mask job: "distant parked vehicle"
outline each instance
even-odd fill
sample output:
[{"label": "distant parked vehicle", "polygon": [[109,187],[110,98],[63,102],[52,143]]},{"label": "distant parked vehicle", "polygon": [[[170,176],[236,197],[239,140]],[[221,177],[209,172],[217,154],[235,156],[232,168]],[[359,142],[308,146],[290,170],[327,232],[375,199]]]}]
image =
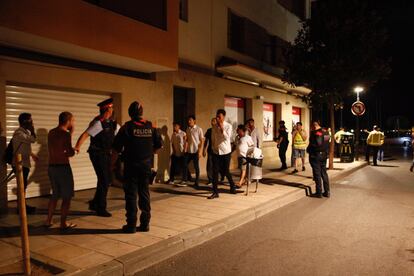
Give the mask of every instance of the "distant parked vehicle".
[{"label": "distant parked vehicle", "polygon": [[385,131],[385,144],[391,146],[411,147],[412,143],[412,140],[411,131],[402,131],[393,130],[389,131]]}]

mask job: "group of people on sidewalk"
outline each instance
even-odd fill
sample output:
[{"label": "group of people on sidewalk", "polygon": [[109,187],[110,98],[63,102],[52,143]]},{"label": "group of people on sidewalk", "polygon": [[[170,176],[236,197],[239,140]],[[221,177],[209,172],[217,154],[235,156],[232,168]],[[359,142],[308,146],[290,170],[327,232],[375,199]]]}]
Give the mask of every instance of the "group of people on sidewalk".
[{"label": "group of people on sidewalk", "polygon": [[[52,189],[45,226],[51,227],[58,200],[62,198],[60,229],[76,228],[75,224],[66,222],[74,192],[74,180],[70,161],[81,149],[86,140],[90,138],[88,153],[97,177],[97,188],[93,199],[89,201],[89,209],[95,212],[97,216],[110,217],[111,213],[107,210],[107,199],[108,189],[112,182],[112,174],[120,158],[124,163],[124,181],[123,185],[125,196],[126,222],[122,229],[126,233],[134,233],[138,231],[149,231],[151,212],[149,185],[153,176],[152,168],[154,154],[163,147],[162,138],[151,122],[143,119],[143,106],[136,101],[130,104],[128,111],[131,120],[120,127],[114,119],[113,112],[113,99],[108,99],[98,104],[100,114],[92,120],[86,130],[80,135],[74,147],[71,142],[75,127],[75,115],[66,111],[59,114],[57,127],[49,131],[48,140],[49,166],[48,173]],[[200,176],[199,159],[207,156],[207,170],[208,180],[212,185],[212,194],[206,198],[214,199],[219,197],[219,177],[228,179],[231,194],[236,194],[246,180],[246,157],[249,150],[261,147],[261,132],[255,127],[254,119],[249,119],[246,124],[237,126],[237,139],[232,144],[233,127],[226,119],[226,110],[218,109],[215,117],[211,119],[211,126],[206,133],[198,126],[194,115],[188,117],[188,126],[185,133],[178,122],[173,123],[173,133],[171,137],[172,152],[169,183],[184,186],[192,179],[188,167],[192,162],[195,172],[194,187],[198,188],[200,184]],[[320,127],[319,123],[315,121],[307,144],[307,135],[300,122],[296,124],[293,133],[293,158],[295,166],[293,173],[297,172],[298,159],[302,159],[301,166],[304,171],[305,151],[307,150],[313,171],[313,177],[316,183],[316,197],[329,196],[329,181],[326,169],[326,160],[328,153],[329,134]],[[31,164],[31,158],[37,163],[38,157],[32,153],[31,145],[37,140],[32,116],[28,113],[21,113],[18,119],[20,127],[16,129],[9,145],[13,151],[13,155],[22,154],[23,176],[26,191]],[[278,137],[275,139],[282,162],[282,169],[287,169],[286,152],[289,142],[286,128],[281,120]],[[233,150],[237,152],[239,166],[241,170],[239,182],[235,183],[230,172],[230,163]],[[175,183],[176,168],[180,168],[182,181]],[[35,208],[28,206],[27,211],[31,213],[35,212]],[[15,170],[16,164],[14,157],[10,164]],[[138,207],[141,212],[138,225]]]},{"label": "group of people on sidewalk", "polygon": [[[194,115],[188,116],[186,132],[182,130],[182,126],[177,122],[173,122],[173,131],[171,138],[172,153],[170,163],[170,176],[167,183],[180,187],[188,185],[189,181],[194,183],[193,188],[199,189],[199,159],[207,156],[206,168],[208,180],[208,184],[213,184],[213,193],[208,199],[219,197],[217,186],[219,174],[222,182],[226,176],[230,185],[230,193],[236,193],[236,189],[241,188],[246,180],[246,158],[248,149],[261,147],[261,131],[255,127],[253,118],[247,120],[245,124],[237,126],[237,135],[233,143],[231,139],[233,126],[225,121],[226,110],[221,109],[217,111],[217,116],[211,119],[211,127],[203,134],[203,130],[198,126]],[[321,159],[318,153],[324,152],[325,164],[329,149],[329,139],[325,141],[329,134],[324,132],[324,139],[320,141],[313,136],[317,135],[312,132],[309,147],[307,142],[308,136],[301,122],[297,122],[292,132],[292,160],[293,174],[305,170],[305,156],[307,149],[311,160],[315,159],[313,163],[316,174],[315,179],[324,179],[326,195],[329,196],[329,182],[326,171],[322,169],[320,165],[316,159]],[[278,136],[274,140],[277,144],[281,166],[280,171],[288,168],[286,161],[286,154],[289,144],[289,135],[284,121],[279,121]],[[231,155],[234,150],[237,154],[238,166],[240,173],[239,181],[235,184],[229,170]],[[192,161],[195,172],[195,179],[192,181],[189,165]],[[177,171],[181,176],[182,181],[176,181]]]}]

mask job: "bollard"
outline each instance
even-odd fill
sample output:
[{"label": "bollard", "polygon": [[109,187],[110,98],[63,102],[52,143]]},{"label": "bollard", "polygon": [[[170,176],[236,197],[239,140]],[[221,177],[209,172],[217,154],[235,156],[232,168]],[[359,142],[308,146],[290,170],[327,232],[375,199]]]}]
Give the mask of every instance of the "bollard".
[{"label": "bollard", "polygon": [[24,183],[23,177],[22,158],[21,154],[17,154],[16,159],[16,168],[17,190],[18,204],[20,221],[21,235],[21,240],[24,271],[25,275],[31,275],[30,253],[29,240],[27,219],[25,198]]}]

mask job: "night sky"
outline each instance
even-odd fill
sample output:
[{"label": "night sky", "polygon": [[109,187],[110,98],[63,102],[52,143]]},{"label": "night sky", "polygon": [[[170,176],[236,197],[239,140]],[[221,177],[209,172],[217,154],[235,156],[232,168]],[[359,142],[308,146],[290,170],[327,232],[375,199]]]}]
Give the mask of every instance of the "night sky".
[{"label": "night sky", "polygon": [[[410,0],[398,0],[394,1],[378,1],[379,8],[382,12],[386,21],[390,35],[390,47],[386,50],[392,58],[392,74],[388,80],[382,81],[362,94],[360,99],[367,105],[367,113],[360,120],[362,128],[371,129],[374,124],[378,124],[384,129],[393,129],[399,124],[399,128],[411,128],[414,124],[414,83],[413,85],[414,75],[413,65],[414,59],[414,48],[412,45],[413,24],[411,18],[413,5]],[[343,112],[343,125],[349,128],[355,127],[355,117],[351,114],[350,107],[352,103],[356,100],[356,96],[350,93],[349,97],[344,99],[345,105]],[[322,117],[322,121],[327,121],[327,109],[323,112],[315,115]],[[340,112],[336,112],[336,124],[339,128],[340,122]]]},{"label": "night sky", "polygon": [[367,100],[367,105],[371,112],[367,116],[371,118],[365,118],[366,123],[380,124],[384,128],[391,128],[391,126],[396,125],[396,116],[400,117],[399,119],[400,127],[404,127],[408,124],[410,126],[414,125],[414,100],[411,81],[414,77],[412,67],[414,54],[412,44],[412,29],[413,25],[410,18],[412,11],[412,6],[409,0],[398,0],[396,1],[389,1],[383,6],[385,18],[389,27],[391,40],[390,54],[392,57],[392,73],[389,80],[380,83],[365,95],[362,97]]}]

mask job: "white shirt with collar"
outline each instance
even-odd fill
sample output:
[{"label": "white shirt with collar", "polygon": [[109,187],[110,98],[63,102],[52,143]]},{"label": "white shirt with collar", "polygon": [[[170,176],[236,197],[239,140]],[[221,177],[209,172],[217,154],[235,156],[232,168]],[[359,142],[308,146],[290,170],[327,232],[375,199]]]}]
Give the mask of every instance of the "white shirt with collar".
[{"label": "white shirt with collar", "polygon": [[212,128],[212,149],[214,154],[223,155],[225,155],[231,153],[231,143],[232,129],[232,125],[229,123],[225,121],[223,124],[223,132],[218,125]]},{"label": "white shirt with collar", "polygon": [[200,126],[195,125],[192,127],[188,127],[186,131],[188,145],[187,148],[187,153],[193,153],[191,154],[198,153],[199,149],[199,145],[203,142],[204,136],[203,130],[199,127]]},{"label": "white shirt with collar", "polygon": [[258,128],[255,127],[251,132],[249,129],[249,134],[251,137],[254,143],[254,146],[260,148],[261,146],[262,141],[261,134],[261,133]]},{"label": "white shirt with collar", "polygon": [[184,131],[180,130],[177,132],[173,132],[172,136],[171,137],[171,142],[173,150],[173,154],[178,157],[183,155],[184,153],[184,149],[186,133]]}]

